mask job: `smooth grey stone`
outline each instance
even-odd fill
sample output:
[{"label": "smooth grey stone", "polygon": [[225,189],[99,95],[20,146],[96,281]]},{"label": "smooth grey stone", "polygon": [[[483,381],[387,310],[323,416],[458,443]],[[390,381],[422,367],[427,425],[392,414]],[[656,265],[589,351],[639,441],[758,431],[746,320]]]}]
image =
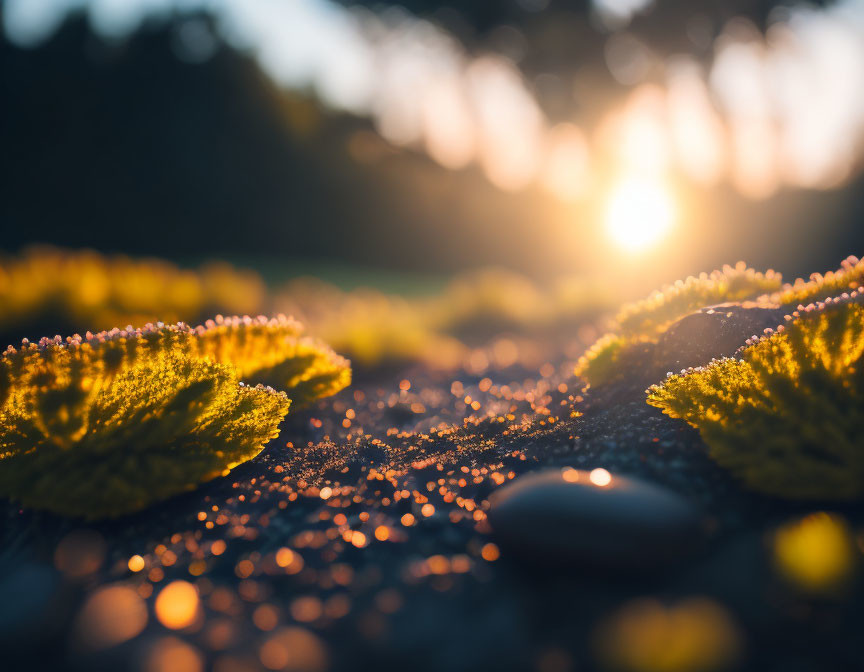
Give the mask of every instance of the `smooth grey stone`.
[{"label": "smooth grey stone", "polygon": [[664,567],[688,555],[700,544],[699,517],[688,501],[667,489],[634,478],[612,475],[608,485],[599,485],[592,481],[592,472],[566,468],[530,473],[495,491],[491,497],[488,521],[495,537],[502,547],[531,562],[551,566],[583,564],[616,570],[643,570]]}]

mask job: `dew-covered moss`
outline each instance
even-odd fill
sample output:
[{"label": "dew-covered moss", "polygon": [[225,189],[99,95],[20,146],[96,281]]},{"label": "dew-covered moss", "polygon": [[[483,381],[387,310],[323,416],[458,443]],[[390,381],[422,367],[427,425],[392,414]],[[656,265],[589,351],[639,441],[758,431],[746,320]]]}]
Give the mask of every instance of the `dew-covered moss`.
[{"label": "dew-covered moss", "polygon": [[748,300],[779,290],[782,284],[782,275],[771,270],[760,273],[740,262],[733,267],[726,265],[722,269],[681,280],[654,292],[646,298],[622,307],[615,319],[611,330],[597,341],[579,360],[575,373],[585,378],[594,386],[605,384],[621,373],[619,364],[623,356],[641,344],[653,342],[675,321],[701,308],[724,303]]},{"label": "dew-covered moss", "polygon": [[768,494],[792,498],[852,499],[864,495],[864,311],[857,291],[823,303],[814,304],[788,315],[786,324],[750,341],[737,355],[668,377],[663,383],[649,388],[647,402],[672,417],[683,419],[698,429],[715,459],[753,489]]},{"label": "dew-covered moss", "polygon": [[[85,518],[113,517],[136,511],[207,481],[254,457],[276,435],[293,397],[304,403],[339,390],[350,382],[349,363],[318,342],[301,338],[299,324],[280,318],[222,318],[198,328],[158,324],[66,338],[43,339],[38,343],[23,342],[21,348],[9,348],[0,358],[0,493],[27,506]],[[273,374],[286,391],[244,384],[243,380]]]},{"label": "dew-covered moss", "polygon": [[830,271],[824,274],[818,273],[812,274],[808,280],[798,278],[794,283],[786,285],[771,297],[774,302],[785,305],[792,305],[807,304],[835,296],[847,291],[852,291],[860,287],[864,277],[864,262],[854,256],[850,256],[841,263],[841,267],[836,271]]},{"label": "dew-covered moss", "polygon": [[232,365],[236,368],[241,379],[252,382],[269,384],[280,389],[288,390],[294,405],[304,405],[320,398],[332,395],[349,385],[351,381],[350,362],[337,354],[322,340],[302,336],[303,328],[299,322],[281,315],[273,318],[227,317],[218,316],[195,329],[195,337],[189,341],[193,355]]}]

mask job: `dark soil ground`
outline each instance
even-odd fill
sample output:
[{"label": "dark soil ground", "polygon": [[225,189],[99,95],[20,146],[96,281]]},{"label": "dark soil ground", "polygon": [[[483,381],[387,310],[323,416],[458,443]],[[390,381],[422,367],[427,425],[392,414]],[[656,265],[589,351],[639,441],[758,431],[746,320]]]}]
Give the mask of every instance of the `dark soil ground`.
[{"label": "dark soil ground", "polygon": [[[696,431],[644,404],[644,397],[625,387],[595,393],[571,375],[572,363],[552,355],[541,372],[519,368],[441,374],[410,367],[386,374],[360,373],[354,386],[308,410],[292,412],[281,434],[258,458],[194,492],[125,519],[90,525],[4,505],[0,557],[0,646],[3,670],[140,670],[152,646],[171,633],[201,652],[208,670],[262,670],[261,648],[285,626],[302,626],[325,649],[330,670],[534,670],[550,672],[596,668],[594,634],[599,623],[631,599],[649,596],[668,601],[695,596],[711,597],[728,610],[742,635],[741,669],[791,671],[861,669],[864,604],[860,583],[833,597],[809,597],[786,583],[773,569],[767,537],[780,522],[829,505],[796,505],[747,494],[709,458]],[[638,572],[639,557],[632,558],[633,571],[591,569],[565,563],[551,570],[544,558],[497,553],[485,513],[490,493],[523,473],[551,465],[606,469],[659,483],[687,498],[702,513],[704,540],[700,551],[665,572]],[[150,622],[140,635],[118,646],[90,652],[78,642],[77,615],[86,597],[100,586],[118,583],[134,587],[147,601]],[[154,597],[174,578],[197,584],[203,611],[194,626],[172,633],[153,614]],[[76,579],[56,566],[55,549],[71,531],[94,530],[91,569]],[[833,508],[858,526],[864,521],[860,507]],[[126,564],[132,555],[142,555],[147,566],[135,574]]]}]

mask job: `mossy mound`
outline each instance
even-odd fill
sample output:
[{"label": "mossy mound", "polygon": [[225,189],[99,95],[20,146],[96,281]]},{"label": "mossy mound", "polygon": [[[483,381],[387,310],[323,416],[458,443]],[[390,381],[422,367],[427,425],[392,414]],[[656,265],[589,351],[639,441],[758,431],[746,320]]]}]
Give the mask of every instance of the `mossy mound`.
[{"label": "mossy mound", "polygon": [[815,304],[789,315],[786,325],[753,340],[734,357],[713,361],[709,365],[673,375],[648,390],[648,403],[697,427],[716,461],[736,475],[750,488],[768,494],[799,499],[852,499],[864,496],[864,361],[864,309],[860,302],[862,297],[856,292],[825,303]]},{"label": "mossy mound", "polygon": [[67,338],[42,339],[39,343],[23,342],[21,349],[9,348],[0,359],[0,493],[29,507],[93,519],[123,515],[193,488],[256,456],[277,433],[291,402],[287,394],[265,386],[247,387],[241,379],[274,379],[302,404],[334,393],[350,383],[350,364],[324,345],[300,336],[300,325],[286,318],[219,318],[193,330],[184,324],[156,325]]}]

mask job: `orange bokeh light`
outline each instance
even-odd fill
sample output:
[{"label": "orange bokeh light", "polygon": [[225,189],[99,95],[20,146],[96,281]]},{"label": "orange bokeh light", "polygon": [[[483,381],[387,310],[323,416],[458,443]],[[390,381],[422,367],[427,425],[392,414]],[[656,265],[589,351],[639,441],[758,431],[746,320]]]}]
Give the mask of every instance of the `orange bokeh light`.
[{"label": "orange bokeh light", "polygon": [[165,627],[172,629],[183,629],[193,624],[198,616],[199,608],[199,598],[197,589],[189,582],[178,580],[170,583],[164,587],[157,597],[155,604],[155,612],[158,619]]}]

